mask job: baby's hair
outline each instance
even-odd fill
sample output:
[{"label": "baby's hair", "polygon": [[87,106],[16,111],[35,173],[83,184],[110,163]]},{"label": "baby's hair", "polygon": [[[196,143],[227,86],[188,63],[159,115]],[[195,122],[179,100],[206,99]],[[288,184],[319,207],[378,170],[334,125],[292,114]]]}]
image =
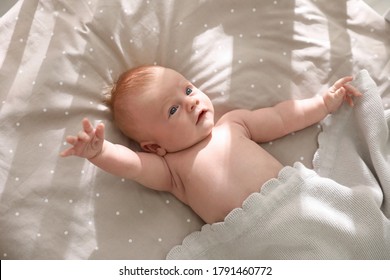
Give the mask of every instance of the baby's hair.
[{"label": "baby's hair", "polygon": [[104,96],[104,101],[107,106],[112,110],[114,109],[114,104],[117,97],[124,94],[133,93],[138,90],[143,89],[149,84],[154,76],[155,71],[154,70],[161,66],[151,66],[145,65],[147,66],[141,66],[130,69],[122,73],[119,77],[116,82],[114,82],[111,88]]},{"label": "baby's hair", "polygon": [[136,128],[135,118],[131,111],[131,108],[124,106],[123,104],[125,100],[131,100],[132,97],[138,96],[147,90],[149,86],[156,76],[156,69],[161,68],[160,66],[150,66],[141,66],[127,70],[120,75],[118,79],[113,85],[110,91],[107,92],[104,96],[104,102],[111,110],[114,121],[121,131],[127,136],[137,141],[136,133],[137,135]]}]

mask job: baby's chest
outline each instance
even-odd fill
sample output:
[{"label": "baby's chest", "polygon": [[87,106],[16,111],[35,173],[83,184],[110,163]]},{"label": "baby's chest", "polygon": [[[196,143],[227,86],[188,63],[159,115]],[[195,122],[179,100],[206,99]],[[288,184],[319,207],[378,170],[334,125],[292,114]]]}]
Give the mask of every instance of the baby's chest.
[{"label": "baby's chest", "polygon": [[225,134],[214,135],[212,140],[199,150],[195,150],[182,159],[183,163],[178,166],[183,183],[189,184],[196,183],[219,185],[225,185],[239,181],[241,177],[246,176],[248,166],[260,164],[262,156],[259,145],[242,135],[238,134],[224,133]]}]

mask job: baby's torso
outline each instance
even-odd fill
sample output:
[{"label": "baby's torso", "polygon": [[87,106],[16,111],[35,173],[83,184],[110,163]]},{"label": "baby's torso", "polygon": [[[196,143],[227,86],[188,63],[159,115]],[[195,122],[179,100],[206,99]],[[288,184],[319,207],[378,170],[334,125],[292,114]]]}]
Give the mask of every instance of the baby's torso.
[{"label": "baby's torso", "polygon": [[259,191],[263,183],[276,176],[283,166],[273,157],[254,142],[248,138],[243,127],[234,123],[224,123],[216,126],[208,138],[187,150],[165,156],[170,169],[176,186],[173,192],[178,198],[188,205],[207,223],[222,221],[231,210],[241,206],[243,202],[251,193]]}]

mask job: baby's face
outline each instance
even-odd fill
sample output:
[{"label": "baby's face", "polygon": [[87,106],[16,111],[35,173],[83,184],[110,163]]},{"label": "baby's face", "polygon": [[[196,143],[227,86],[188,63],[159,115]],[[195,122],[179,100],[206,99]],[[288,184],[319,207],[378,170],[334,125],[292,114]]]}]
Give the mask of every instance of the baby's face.
[{"label": "baby's face", "polygon": [[[162,156],[164,152],[176,152],[190,147],[204,139],[210,134],[214,125],[214,109],[211,100],[201,91],[193,85],[180,74],[171,69],[163,68],[157,68],[157,77],[149,89],[142,96],[141,104],[138,108],[142,127],[148,130],[149,139],[146,139],[139,144],[146,150],[156,152]],[[159,151],[154,150],[156,147],[160,147]]]}]

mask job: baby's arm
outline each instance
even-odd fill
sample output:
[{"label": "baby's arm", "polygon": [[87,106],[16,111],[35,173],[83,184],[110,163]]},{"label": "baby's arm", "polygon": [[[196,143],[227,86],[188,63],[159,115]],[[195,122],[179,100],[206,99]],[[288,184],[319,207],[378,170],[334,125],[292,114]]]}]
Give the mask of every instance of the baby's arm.
[{"label": "baby's arm", "polygon": [[87,118],[82,121],[83,126],[83,130],[79,132],[77,136],[67,136],[66,141],[73,146],[59,154],[63,157],[76,156],[88,159],[92,163],[105,171],[117,176],[134,180],[150,188],[163,191],[171,191],[172,183],[170,172],[163,158],[154,154],[133,152],[133,151],[124,146],[114,144],[104,139],[104,126],[101,122],[95,129]]},{"label": "baby's arm", "polygon": [[239,120],[246,129],[251,139],[257,142],[267,142],[284,136],[292,132],[300,130],[320,121],[330,113],[334,112],[340,107],[345,99],[351,107],[353,104],[352,96],[361,96],[360,92],[352,86],[348,84],[354,78],[350,77],[344,77],[336,82],[323,96],[317,96],[312,98],[300,100],[289,100],[279,103],[273,107],[260,109],[255,111],[239,110],[232,112],[231,116],[235,121]]}]

